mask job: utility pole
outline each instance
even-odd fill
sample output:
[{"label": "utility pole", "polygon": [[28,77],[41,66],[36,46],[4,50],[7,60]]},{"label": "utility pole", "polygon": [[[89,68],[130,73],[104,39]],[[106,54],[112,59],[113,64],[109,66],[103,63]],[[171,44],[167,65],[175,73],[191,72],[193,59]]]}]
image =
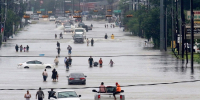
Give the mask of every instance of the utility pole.
[{"label": "utility pole", "polygon": [[166,17],[165,20],[166,18],[165,23],[165,51],[167,51],[167,6],[165,6],[166,8]]},{"label": "utility pole", "polygon": [[74,16],[74,0],[72,0],[72,13]]},{"label": "utility pole", "polygon": [[182,20],[181,24],[182,22],[181,26],[182,40],[182,60],[184,57],[184,39],[185,25],[185,20],[184,11],[184,7],[183,0],[179,1],[181,2],[181,22]]},{"label": "utility pole", "polygon": [[194,19],[193,6],[193,0],[190,0],[190,6],[191,20],[191,37],[190,41],[191,45],[190,49],[191,53],[191,67],[192,73],[194,71],[193,66],[193,52],[194,38],[194,31],[193,33],[194,25]]},{"label": "utility pole", "polygon": [[[0,0],[0,25],[2,25],[2,15],[1,8],[1,4],[2,2]],[[3,42],[4,38],[1,30],[0,32],[2,37],[2,41],[0,42]]]},{"label": "utility pole", "polygon": [[179,25],[178,21],[179,23],[178,18],[178,0],[174,0],[176,1],[176,14],[175,12],[176,16],[176,33],[175,37],[176,43],[178,54],[179,56],[179,47],[178,40],[179,31],[179,27],[178,23]]},{"label": "utility pole", "polygon": [[134,2],[135,12],[136,10],[136,0]]},{"label": "utility pole", "polygon": [[174,52],[174,6],[173,8],[174,4],[173,2],[175,1],[172,0],[172,4],[171,13],[172,27],[172,42],[171,40],[172,46],[172,52]]},{"label": "utility pole", "polygon": [[164,7],[163,0],[160,0],[160,51],[163,51],[164,49],[165,44],[164,41]]}]

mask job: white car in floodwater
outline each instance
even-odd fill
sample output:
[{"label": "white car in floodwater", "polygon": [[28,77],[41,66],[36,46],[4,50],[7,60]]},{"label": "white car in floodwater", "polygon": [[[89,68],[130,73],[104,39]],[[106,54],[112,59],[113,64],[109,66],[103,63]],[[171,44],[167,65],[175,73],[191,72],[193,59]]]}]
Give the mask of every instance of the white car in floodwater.
[{"label": "white car in floodwater", "polygon": [[73,90],[63,90],[59,91],[56,91],[55,95],[53,96],[57,98],[50,97],[50,99],[48,100],[80,100],[81,95],[77,95],[77,93]]},{"label": "white car in floodwater", "polygon": [[18,68],[44,68],[42,69],[47,68],[51,68],[54,66],[51,64],[46,64],[40,61],[36,60],[29,60],[29,61],[22,63],[20,63],[18,64]]}]

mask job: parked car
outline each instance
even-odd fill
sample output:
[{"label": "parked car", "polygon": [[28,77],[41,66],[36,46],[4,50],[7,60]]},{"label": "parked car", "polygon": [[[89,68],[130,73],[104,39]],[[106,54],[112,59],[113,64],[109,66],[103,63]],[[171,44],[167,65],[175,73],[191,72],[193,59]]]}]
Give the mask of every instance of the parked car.
[{"label": "parked car", "polygon": [[56,26],[56,28],[60,26],[62,26],[62,24],[61,23],[57,23]]},{"label": "parked car", "polygon": [[54,16],[50,16],[49,19],[49,21],[55,21],[55,17]]},{"label": "parked car", "polygon": [[[116,90],[116,86],[115,86],[109,85],[111,86],[106,86],[106,91],[108,92],[104,93],[99,93],[97,90],[93,89],[92,92],[96,92],[95,97],[94,95],[94,100],[114,100],[113,94]],[[118,100],[125,100],[125,95],[123,94],[124,92],[124,90],[121,90],[121,93],[115,95],[117,99]]]},{"label": "parked car", "polygon": [[72,28],[71,30],[71,25],[67,26],[64,26],[64,32],[73,32]]},{"label": "parked car", "polygon": [[83,27],[81,26],[86,25],[82,22],[81,21],[78,25],[78,27]]},{"label": "parked car", "polygon": [[84,84],[85,86],[86,82],[86,77],[88,76],[86,76],[82,73],[71,73],[68,77],[67,75],[68,81],[68,85],[73,84],[79,84],[77,83],[81,84]]},{"label": "parked car", "polygon": [[34,15],[33,18],[33,20],[39,20],[39,16],[38,15]]},{"label": "parked car", "polygon": [[63,90],[59,91],[56,91],[55,95],[53,95],[57,98],[53,98],[53,96],[50,96],[50,100],[80,100],[81,95],[77,95],[77,93],[73,90]]},{"label": "parked car", "polygon": [[51,68],[54,66],[51,64],[46,64],[38,60],[31,60],[21,63],[18,64],[18,68]]}]

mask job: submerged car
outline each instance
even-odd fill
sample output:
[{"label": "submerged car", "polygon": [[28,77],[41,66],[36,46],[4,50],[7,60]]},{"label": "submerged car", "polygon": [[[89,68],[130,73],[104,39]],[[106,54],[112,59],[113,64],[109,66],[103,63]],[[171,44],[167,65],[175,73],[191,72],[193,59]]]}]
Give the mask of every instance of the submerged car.
[{"label": "submerged car", "polygon": [[56,93],[52,96],[50,96],[50,100],[80,100],[81,95],[77,95],[77,93],[73,90],[63,90],[61,91],[56,91]]},{"label": "submerged car", "polygon": [[86,82],[86,77],[88,76],[86,76],[82,73],[71,73],[68,77],[67,75],[68,81],[69,86],[71,84],[84,84],[85,86]]},{"label": "submerged car", "polygon": [[69,26],[64,26],[64,32],[73,32],[72,28],[71,30],[71,25]]},{"label": "submerged car", "polygon": [[38,60],[29,60],[29,61],[21,63],[18,64],[18,68],[51,68],[54,66],[50,64],[46,64]]},{"label": "submerged car", "polygon": [[50,16],[49,19],[49,21],[55,21],[55,17],[54,16]]},{"label": "submerged car", "polygon": [[[94,89],[93,88],[92,92],[96,92],[95,97],[94,95],[94,100],[114,100],[113,94],[116,90],[116,86],[111,86],[113,85],[109,86],[106,86],[106,91],[108,92],[104,93],[100,93]],[[124,92],[124,90],[121,90],[121,92],[115,95],[117,100],[125,100],[125,95],[123,94]]]}]

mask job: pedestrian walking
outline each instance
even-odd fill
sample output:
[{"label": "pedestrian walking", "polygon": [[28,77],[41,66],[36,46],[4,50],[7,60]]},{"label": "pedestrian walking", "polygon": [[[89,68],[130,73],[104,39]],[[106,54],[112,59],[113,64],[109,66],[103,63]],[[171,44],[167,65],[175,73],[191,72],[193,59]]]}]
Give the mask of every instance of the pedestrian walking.
[{"label": "pedestrian walking", "polygon": [[57,81],[58,83],[58,79],[59,75],[57,71],[55,72],[57,73],[56,76]]},{"label": "pedestrian walking", "polygon": [[104,87],[104,82],[101,82],[101,84],[99,88],[99,93],[106,93],[107,91],[105,85]]},{"label": "pedestrian walking", "polygon": [[27,52],[29,52],[29,48],[28,44],[26,48]]},{"label": "pedestrian walking", "polygon": [[114,35],[112,33],[111,38],[112,39],[114,39]]},{"label": "pedestrian walking", "polygon": [[113,28],[115,28],[115,25],[113,23]]},{"label": "pedestrian walking", "polygon": [[24,47],[24,52],[26,52],[26,47]]},{"label": "pedestrian walking", "polygon": [[60,44],[57,40],[57,47],[60,47]]},{"label": "pedestrian walking", "polygon": [[22,52],[23,46],[21,44],[20,48],[20,52]]},{"label": "pedestrian walking", "polygon": [[59,61],[57,55],[56,58],[54,60],[55,65],[58,66]]},{"label": "pedestrian walking", "polygon": [[41,91],[41,87],[39,87],[39,89],[36,94],[36,100],[38,95],[38,100],[43,100],[44,96],[44,94],[42,90]]},{"label": "pedestrian walking", "polygon": [[65,63],[66,67],[66,71],[70,70],[69,69],[69,59],[67,59]]},{"label": "pedestrian walking", "polygon": [[110,26],[112,29],[112,24]]},{"label": "pedestrian walking", "polygon": [[121,88],[119,84],[118,83],[117,81],[116,84],[116,91],[113,92],[114,99],[116,100],[116,99],[115,95],[120,93],[121,92]]},{"label": "pedestrian walking", "polygon": [[71,52],[72,48],[69,44],[67,48],[68,50],[68,55],[71,55]]},{"label": "pedestrian walking", "polygon": [[16,52],[18,52],[18,48],[19,48],[17,44],[16,44],[15,48]]},{"label": "pedestrian walking", "polygon": [[88,62],[90,66],[91,68],[93,63],[94,62],[92,57],[91,55],[89,59],[88,58]]},{"label": "pedestrian walking", "polygon": [[99,61],[100,67],[102,67],[103,62],[101,57]]},{"label": "pedestrian walking", "polygon": [[25,99],[26,97],[26,100],[30,100],[31,96],[31,93],[30,95],[29,90],[27,90],[27,92],[24,96]]},{"label": "pedestrian walking", "polygon": [[93,46],[94,42],[93,37],[91,40],[91,46]]},{"label": "pedestrian walking", "polygon": [[89,42],[90,42],[87,37],[87,46],[89,46]]},{"label": "pedestrian walking", "polygon": [[114,63],[111,58],[109,65],[110,63],[111,68],[112,67]]},{"label": "pedestrian walking", "polygon": [[67,57],[64,58],[64,64],[67,60]]},{"label": "pedestrian walking", "polygon": [[60,34],[60,39],[63,39],[62,32]]},{"label": "pedestrian walking", "polygon": [[59,46],[57,49],[58,57],[60,54],[60,52],[61,50]]},{"label": "pedestrian walking", "polygon": [[57,34],[55,34],[55,39],[57,39]]},{"label": "pedestrian walking", "polygon": [[55,96],[55,93],[57,92],[53,91],[53,89],[50,90],[52,91],[48,91],[49,95],[48,94],[48,99],[50,99],[52,97],[56,99],[58,98]]},{"label": "pedestrian walking", "polygon": [[93,28],[93,24],[91,24],[91,28]]},{"label": "pedestrian walking", "polygon": [[72,62],[72,60],[70,56],[68,60],[69,66],[71,66]]},{"label": "pedestrian walking", "polygon": [[52,76],[53,82],[55,82],[57,78],[57,72],[55,68],[54,68],[52,72]]},{"label": "pedestrian walking", "polygon": [[45,83],[48,76],[48,73],[46,71],[46,69],[45,69],[42,74],[43,76],[43,80]]},{"label": "pedestrian walking", "polygon": [[106,40],[108,38],[107,33],[106,33],[104,37]]}]

